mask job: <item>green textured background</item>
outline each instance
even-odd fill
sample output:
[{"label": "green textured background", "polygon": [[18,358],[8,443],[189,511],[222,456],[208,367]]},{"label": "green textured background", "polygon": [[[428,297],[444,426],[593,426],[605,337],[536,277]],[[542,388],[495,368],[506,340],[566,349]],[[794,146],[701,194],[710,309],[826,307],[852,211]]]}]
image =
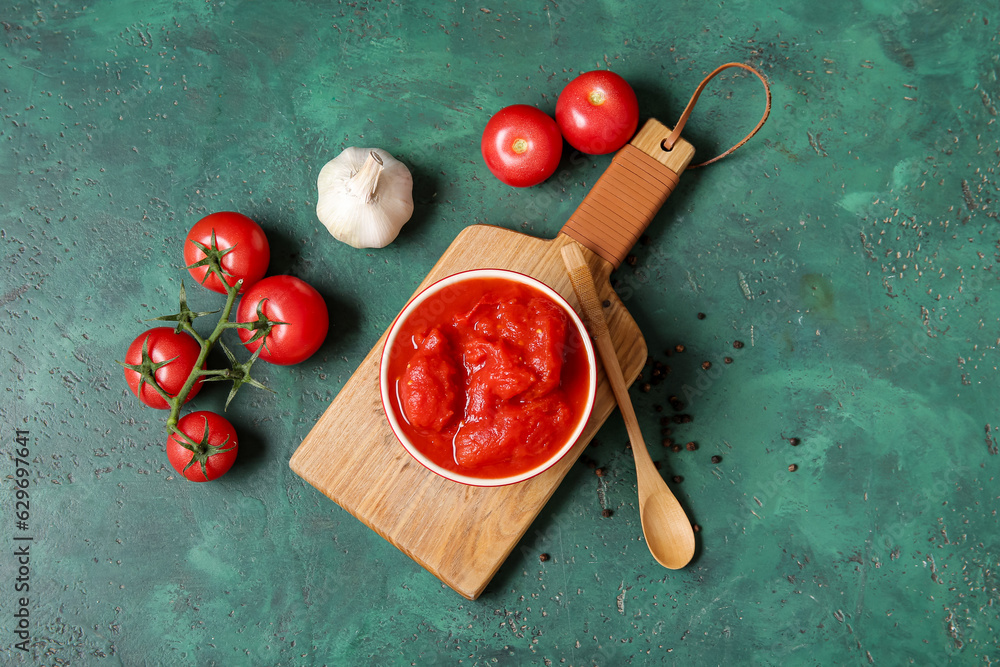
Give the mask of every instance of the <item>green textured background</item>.
[{"label": "green textured background", "polygon": [[[990,665],[999,661],[998,412],[998,210],[998,14],[953,1],[731,2],[461,4],[392,2],[98,2],[83,7],[45,1],[8,3],[0,14],[0,219],[3,256],[0,421],[0,644],[7,664],[375,665],[399,664]],[[656,359],[672,366],[667,382],[633,394],[647,439],[656,444],[668,394],[681,395],[694,422],[673,427],[675,440],[700,442],[696,452],[653,449],[701,530],[695,562],[678,573],[657,567],[641,541],[633,468],[621,419],[614,414],[587,453],[608,475],[578,463],[478,602],[462,599],[289,471],[290,455],[442,251],[470,223],[491,223],[545,237],[554,235],[610,159],[567,152],[555,178],[540,187],[514,191],[491,177],[480,160],[479,136],[492,111],[522,101],[552,112],[561,87],[580,71],[609,67],[634,83],[643,114],[672,124],[703,74],[731,59],[761,67],[773,84],[774,114],[758,137],[721,164],[687,174],[628,265],[614,276]],[[151,317],[172,312],[182,276],[181,240],[201,215],[229,208],[255,217],[272,239],[271,273],[293,273],[317,286],[332,306],[332,330],[321,352],[301,366],[256,368],[276,394],[245,390],[227,413],[241,434],[240,461],[224,479],[205,486],[179,480],[163,454],[163,414],[138,405],[114,362]],[[382,146],[412,167],[417,211],[396,242],[382,251],[358,251],[336,242],[315,219],[315,180],[321,166],[348,145]],[[738,74],[719,78],[702,99],[686,134],[704,158],[735,142],[759,115],[764,96],[755,77]],[[13,439],[15,427],[31,432],[31,652],[14,650],[14,577]],[[201,392],[196,407],[221,410],[222,386]],[[191,289],[193,307],[218,308],[222,297]]]}]

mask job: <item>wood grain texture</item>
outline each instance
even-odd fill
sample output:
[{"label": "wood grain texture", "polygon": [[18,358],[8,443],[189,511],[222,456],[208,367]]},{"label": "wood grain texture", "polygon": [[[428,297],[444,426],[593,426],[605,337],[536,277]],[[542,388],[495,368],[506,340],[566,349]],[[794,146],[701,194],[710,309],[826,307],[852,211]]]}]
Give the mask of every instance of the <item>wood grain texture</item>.
[{"label": "wood grain texture", "polygon": [[695,152],[693,146],[683,138],[678,139],[673,149],[669,151],[662,149],[662,142],[670,133],[671,129],[654,118],[650,118],[630,142],[631,145],[659,162],[677,174],[683,173],[693,158]]},{"label": "wood grain texture", "polygon": [[[382,408],[379,389],[379,362],[384,339],[384,333],[294,454],[290,462],[291,469],[460,594],[473,600],[480,594],[616,405],[606,377],[600,368],[594,411],[581,439],[565,458],[544,473],[519,484],[493,488],[469,487],[444,479],[422,467],[406,453],[391,431]],[[563,266],[560,248],[575,241],[562,234],[549,241],[492,226],[477,225],[463,230],[419,286],[417,292],[435,281],[459,271],[477,268],[500,268],[518,271],[539,279],[564,296],[579,311],[579,305]],[[606,309],[609,326],[627,382],[634,382],[648,355],[641,332],[609,284],[610,264],[584,248],[602,300],[611,302]]]}]

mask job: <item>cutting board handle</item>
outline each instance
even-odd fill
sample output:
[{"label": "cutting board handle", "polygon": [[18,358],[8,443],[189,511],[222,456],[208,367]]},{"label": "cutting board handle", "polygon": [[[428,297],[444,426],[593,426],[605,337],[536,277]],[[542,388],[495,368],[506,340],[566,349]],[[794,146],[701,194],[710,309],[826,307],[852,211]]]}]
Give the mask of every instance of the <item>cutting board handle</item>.
[{"label": "cutting board handle", "polygon": [[681,173],[686,169],[694,154],[692,145],[680,137],[669,152],[663,146],[663,140],[670,136],[671,129],[651,117],[630,142],[617,153],[608,167],[560,231],[606,260],[616,269],[620,266],[677,184]]}]

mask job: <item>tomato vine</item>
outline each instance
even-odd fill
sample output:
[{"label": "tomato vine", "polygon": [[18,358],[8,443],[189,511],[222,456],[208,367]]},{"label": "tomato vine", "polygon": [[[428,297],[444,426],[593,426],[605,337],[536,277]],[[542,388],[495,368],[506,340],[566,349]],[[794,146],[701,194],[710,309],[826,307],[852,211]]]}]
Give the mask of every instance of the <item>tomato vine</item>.
[{"label": "tomato vine", "polygon": [[[258,320],[251,322],[234,322],[230,320],[233,307],[243,284],[242,278],[230,285],[226,278],[232,276],[222,266],[222,258],[235,248],[219,249],[213,231],[211,247],[200,246],[206,258],[186,267],[207,266],[205,277],[216,276],[225,289],[226,301],[221,310],[196,312],[190,309],[183,280],[180,287],[178,312],[154,318],[153,321],[176,322],[175,333],[187,333],[198,343],[200,351],[187,378],[176,395],[172,395],[161,386],[155,376],[156,370],[171,361],[153,362],[144,342],[141,362],[137,364],[118,362],[124,367],[139,374],[141,384],[151,385],[166,402],[169,412],[166,422],[166,430],[194,453],[200,445],[177,427],[182,407],[198,381],[232,381],[233,386],[226,401],[226,408],[241,385],[247,384],[270,391],[266,386],[251,376],[250,371],[265,345],[260,346],[246,362],[240,362],[220,338],[227,329],[247,329],[255,332],[250,340],[266,340],[274,326],[286,323],[266,318],[261,304],[257,309]],[[209,354],[216,344],[220,344],[231,366],[222,370],[203,368]],[[194,326],[195,319],[219,313],[217,321],[209,336],[202,336]]]}]

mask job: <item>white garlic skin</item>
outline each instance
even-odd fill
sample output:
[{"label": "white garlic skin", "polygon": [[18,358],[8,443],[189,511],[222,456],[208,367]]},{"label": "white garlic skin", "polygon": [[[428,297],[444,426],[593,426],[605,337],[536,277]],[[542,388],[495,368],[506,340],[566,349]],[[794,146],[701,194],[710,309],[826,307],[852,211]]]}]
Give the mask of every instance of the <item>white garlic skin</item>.
[{"label": "white garlic skin", "polygon": [[[349,147],[323,167],[318,177],[318,191],[317,216],[335,238],[356,248],[381,248],[392,242],[413,213],[412,176],[407,166],[385,151],[377,148]],[[370,158],[373,152],[383,161],[373,194],[364,190],[354,178]]]}]

